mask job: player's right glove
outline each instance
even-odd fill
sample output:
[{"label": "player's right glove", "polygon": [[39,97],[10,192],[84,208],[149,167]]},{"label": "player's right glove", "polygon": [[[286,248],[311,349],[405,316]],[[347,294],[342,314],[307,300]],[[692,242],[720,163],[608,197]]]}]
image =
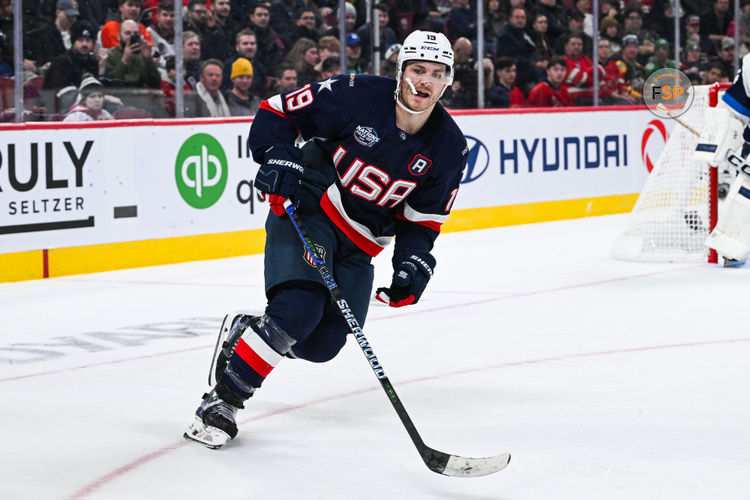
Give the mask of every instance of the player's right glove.
[{"label": "player's right glove", "polygon": [[274,144],[264,154],[263,161],[256,176],[254,184],[260,191],[269,195],[270,208],[275,214],[280,216],[284,214],[283,202],[299,188],[300,180],[304,178],[308,169],[304,164],[302,151],[290,144]]},{"label": "player's right glove", "polygon": [[417,303],[434,271],[436,261],[429,252],[415,252],[394,266],[394,272],[391,286],[378,288],[376,292],[376,299],[394,308]]}]

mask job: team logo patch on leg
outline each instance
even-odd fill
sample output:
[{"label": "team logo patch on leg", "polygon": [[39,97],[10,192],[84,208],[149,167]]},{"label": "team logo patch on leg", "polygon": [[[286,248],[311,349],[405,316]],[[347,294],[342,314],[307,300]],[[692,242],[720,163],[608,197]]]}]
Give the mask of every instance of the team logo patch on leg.
[{"label": "team logo patch on leg", "polygon": [[[311,267],[315,267],[315,263],[312,255],[309,250],[305,246],[303,258],[307,264],[311,266]],[[315,246],[319,255],[325,262],[326,252],[325,248],[321,245],[316,244]]]}]

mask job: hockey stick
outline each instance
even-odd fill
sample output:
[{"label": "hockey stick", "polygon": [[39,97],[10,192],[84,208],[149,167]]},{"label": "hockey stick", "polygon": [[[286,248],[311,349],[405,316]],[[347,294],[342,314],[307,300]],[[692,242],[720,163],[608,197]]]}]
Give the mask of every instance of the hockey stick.
[{"label": "hockey stick", "polygon": [[357,341],[406,430],[411,438],[424,462],[431,471],[448,476],[463,477],[476,477],[495,473],[505,468],[510,460],[510,454],[506,453],[492,457],[478,458],[470,458],[452,455],[432,449],[425,444],[422,439],[364,335],[356,319],[343,295],[300,219],[294,207],[287,198],[284,203],[284,207],[305,247],[309,253],[323,281]]}]

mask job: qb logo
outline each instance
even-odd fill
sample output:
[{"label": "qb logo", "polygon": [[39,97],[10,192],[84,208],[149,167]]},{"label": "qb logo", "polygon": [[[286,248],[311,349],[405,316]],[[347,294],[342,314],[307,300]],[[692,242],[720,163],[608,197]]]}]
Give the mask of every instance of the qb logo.
[{"label": "qb logo", "polygon": [[223,193],[228,178],[228,166],[225,153],[219,142],[212,136],[203,133],[193,135],[183,144],[178,153],[175,165],[175,179],[180,194],[187,204],[195,208],[200,209],[208,208],[217,202]]},{"label": "qb logo", "polygon": [[432,164],[431,160],[425,157],[420,154],[416,154],[412,160],[409,165],[409,172],[413,175],[417,176],[422,175],[430,168]]}]

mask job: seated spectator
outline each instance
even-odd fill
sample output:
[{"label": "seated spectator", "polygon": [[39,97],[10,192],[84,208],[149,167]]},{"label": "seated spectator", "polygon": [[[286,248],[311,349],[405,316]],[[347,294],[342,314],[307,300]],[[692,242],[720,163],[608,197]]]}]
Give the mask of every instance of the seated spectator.
[{"label": "seated spectator", "polygon": [[230,78],[234,87],[225,94],[225,99],[231,115],[234,116],[251,116],[256,114],[261,102],[259,98],[251,93],[250,89],[253,77],[253,68],[251,62],[243,58],[238,58],[232,65],[232,72]]},{"label": "seated spectator", "polygon": [[[294,42],[300,37],[296,35],[296,29],[299,25],[298,21],[300,17],[302,9],[309,8],[314,8],[315,4],[304,0],[276,0],[270,2],[270,26],[279,36],[287,49],[293,46]],[[314,39],[308,35],[307,38]],[[317,37],[313,40],[317,41]]]},{"label": "seated spectator", "polygon": [[714,60],[714,61],[708,63],[707,67],[703,74],[703,78],[702,85],[711,85],[715,83],[719,83],[728,81],[727,75],[724,71],[724,66],[719,62]]},{"label": "seated spectator", "polygon": [[592,60],[582,54],[583,42],[580,34],[569,34],[566,40],[565,49],[566,72],[564,83],[571,97],[577,105],[590,104],[593,93],[593,73],[594,69]]},{"label": "seated spectator", "polygon": [[200,81],[196,86],[196,92],[199,98],[197,117],[226,117],[231,116],[227,103],[220,91],[220,88],[223,76],[223,63],[216,59],[209,59],[203,63]]},{"label": "seated spectator", "polygon": [[[567,35],[575,35],[579,36],[583,44],[582,49],[582,54],[587,57],[592,57],[593,53],[593,39],[583,31],[584,21],[584,17],[582,13],[578,11],[573,11],[568,17],[568,24]],[[565,54],[565,45],[567,42],[567,37],[563,37],[557,40],[556,53],[561,54]]]},{"label": "seated spectator", "polygon": [[466,109],[476,107],[477,97],[477,76],[476,63],[472,56],[473,50],[471,42],[466,37],[461,37],[455,41],[453,45],[454,55],[454,74],[453,83],[444,96],[443,101],[447,107],[458,109]]},{"label": "seated spectator", "polygon": [[226,60],[230,55],[230,50],[229,41],[223,29],[215,23],[212,12],[207,8],[207,0],[190,0],[188,4],[188,14],[185,19],[183,27],[183,31],[192,31],[198,34],[201,39],[201,59],[204,60],[214,58],[221,60]]},{"label": "seated spectator", "polygon": [[535,49],[530,59],[533,64],[540,79],[545,73],[549,58],[553,55],[552,45],[548,39],[548,22],[545,14],[535,14],[530,35],[535,45]]},{"label": "seated spectator", "polygon": [[200,78],[201,70],[201,62],[200,58],[201,50],[201,39],[197,33],[191,31],[183,32],[183,58],[186,81],[190,84],[191,88],[195,88]]},{"label": "seated spectator", "polygon": [[79,90],[79,102],[71,107],[69,112],[63,121],[68,122],[96,121],[103,120],[111,120],[115,118],[108,111],[103,108],[104,102],[104,93],[102,84],[95,78],[89,74],[82,79]]},{"label": "seated spectator", "polygon": [[292,65],[287,62],[283,62],[276,67],[275,72],[275,93],[282,94],[294,90],[298,88],[296,71]]},{"label": "seated spectator", "polygon": [[454,40],[460,37],[464,37],[470,40],[477,40],[477,18],[476,9],[471,7],[468,0],[452,0],[452,5],[447,22],[452,39]]},{"label": "seated spectator", "polygon": [[355,33],[349,33],[346,38],[346,44],[345,51],[346,49],[347,73],[364,73],[366,70],[362,56],[362,45],[359,36]]},{"label": "seated spectator", "polygon": [[487,100],[487,106],[494,108],[512,108],[523,107],[526,100],[521,90],[515,86],[515,81],[517,72],[516,67],[516,62],[513,58],[505,57],[499,57],[495,64],[495,73],[497,84],[493,86],[488,93]]},{"label": "seated spectator", "polygon": [[232,88],[232,84],[229,76],[232,72],[232,64],[240,57],[247,59],[253,65],[253,79],[251,90],[254,94],[265,98],[269,93],[269,88],[268,77],[266,69],[263,65],[257,58],[257,36],[250,28],[246,28],[237,33],[235,40],[235,55],[231,57],[224,62],[224,80],[222,84],[222,89],[226,91]]},{"label": "seated spectator", "polygon": [[707,35],[713,42],[718,44],[726,35],[730,22],[733,18],[733,14],[730,10],[730,4],[729,0],[713,0],[712,8],[708,14],[702,16],[701,27],[701,32]]},{"label": "seated spectator", "polygon": [[610,41],[604,37],[598,40],[598,54],[600,71],[599,94],[601,104],[636,104],[637,100],[628,94],[627,86],[618,66],[612,55]]},{"label": "seated spectator", "polygon": [[296,23],[296,30],[291,34],[290,41],[292,44],[301,38],[306,38],[318,43],[321,37],[321,32],[317,29],[316,24],[315,10],[311,7],[303,7],[298,12]]},{"label": "seated spectator", "polygon": [[321,62],[320,79],[322,80],[330,78],[337,75],[341,74],[340,67],[340,57],[329,57]]},{"label": "seated spectator", "polygon": [[618,67],[625,83],[629,96],[639,100],[642,96],[642,90],[646,78],[645,71],[642,65],[638,62],[637,57],[639,53],[639,41],[636,35],[630,34],[623,37],[622,42],[622,49],[620,58],[617,62]]},{"label": "seated spectator", "polygon": [[[355,6],[348,2],[344,2],[344,9],[345,23],[344,25],[346,33],[350,33],[355,32],[357,20],[357,11]],[[332,36],[337,39],[339,39],[339,35],[338,18],[339,14],[337,11],[335,18],[333,19],[334,23],[331,28],[323,32],[323,36]]]},{"label": "seated spectator", "polygon": [[105,76],[121,85],[134,87],[160,89],[161,76],[156,65],[151,57],[151,46],[139,36],[139,24],[131,20],[127,20],[120,23],[119,40],[119,45],[110,49],[107,56],[105,68]]},{"label": "seated spectator", "polygon": [[[496,54],[496,48],[497,40],[507,22],[507,16],[501,7],[500,0],[488,0],[485,4],[484,21],[485,53]],[[544,17],[546,24],[546,15]]]},{"label": "seated spectator", "polygon": [[[388,24],[390,20],[389,5],[385,3],[377,3],[375,6],[379,21],[379,39],[380,47],[378,53],[373,55],[379,59],[382,59],[388,47],[398,42],[397,34]],[[365,67],[369,66],[372,62],[372,45],[371,41],[372,29],[372,23],[369,22],[362,25],[357,31],[362,43],[362,55]]]},{"label": "seated spectator", "polygon": [[611,16],[606,16],[601,20],[599,38],[602,39],[606,39],[610,42],[611,52],[612,54],[616,54],[620,52],[621,48],[620,42],[621,38],[619,34],[620,28],[619,24],[616,18]]},{"label": "seated spectator", "polygon": [[398,68],[398,58],[402,45],[400,44],[391,45],[386,51],[385,57],[381,65],[381,75],[389,78],[396,79]]},{"label": "seated spectator", "polygon": [[44,74],[53,59],[64,53],[71,48],[70,30],[79,15],[76,0],[58,0],[54,21],[24,33],[25,57],[28,61],[29,69],[36,74]]},{"label": "seated spectator", "polygon": [[162,0],[158,5],[156,15],[156,21],[147,29],[150,35],[154,44],[154,48],[162,55],[162,64],[166,65],[166,57],[175,55],[174,42],[175,35],[174,24],[174,3],[170,0]]},{"label": "seated spectator", "polygon": [[225,34],[226,38],[230,43],[235,40],[237,33],[243,29],[243,25],[232,15],[232,6],[230,0],[212,0],[212,8],[213,18],[216,24]]},{"label": "seated spectator", "polygon": [[685,43],[692,40],[698,43],[701,52],[704,54],[706,58],[716,55],[716,46],[712,40],[705,34],[701,32],[700,16],[696,15],[688,15],[686,19],[685,30]]},{"label": "seated spectator", "polygon": [[726,36],[721,39],[721,41],[717,53],[717,57],[714,59],[723,65],[723,73],[726,75],[735,75],[734,60],[734,56],[735,46],[734,39]]},{"label": "seated spectator", "polygon": [[685,42],[685,50],[682,59],[680,70],[689,75],[692,74],[696,74],[700,75],[705,69],[705,63],[703,54],[701,53],[700,44],[695,40],[691,39]]},{"label": "seated spectator", "polygon": [[150,34],[144,25],[139,22],[142,8],[142,0],[118,0],[118,12],[113,19],[105,23],[100,34],[102,46],[106,48],[115,47],[120,43],[119,32],[120,34],[120,24],[124,21],[131,20],[137,23],[139,35],[150,45],[153,46],[153,42]]},{"label": "seated spectator", "polygon": [[643,27],[643,13],[640,2],[632,2],[625,7],[624,18],[623,35],[635,35],[640,43],[637,56],[639,64],[644,64],[653,53],[653,49],[654,42],[658,37],[654,32]]},{"label": "seated spectator", "polygon": [[83,73],[88,73],[95,76],[98,72],[98,64],[93,54],[93,50],[96,37],[96,27],[85,21],[76,21],[70,29],[72,48],[54,59],[45,75],[43,89],[49,89],[55,92],[60,89],[72,85],[78,87],[81,83]]},{"label": "seated spectator", "polygon": [[287,60],[293,64],[297,73],[298,86],[302,86],[320,79],[319,73],[315,70],[315,66],[320,62],[318,52],[317,43],[312,40],[300,37],[288,53]]},{"label": "seated spectator", "polygon": [[527,20],[526,10],[520,7],[516,7],[511,9],[509,21],[503,32],[498,39],[498,47],[497,51],[499,56],[511,57],[516,59],[518,75],[516,84],[522,89],[536,81],[537,75],[536,69],[532,61],[536,48],[533,40],[525,31]]},{"label": "seated spectator", "polygon": [[[548,22],[548,35],[551,41],[560,39],[566,34],[568,22],[566,9],[555,0],[539,0],[534,13],[545,15]],[[512,15],[512,10],[510,14]]]},{"label": "seated spectator", "polygon": [[[163,101],[166,113],[168,117],[176,117],[176,66],[175,55],[165,57],[165,77],[161,82],[161,88],[163,95]],[[197,112],[190,112],[190,100],[185,98],[185,108],[184,116],[194,116]],[[183,83],[183,96],[188,96],[192,90],[190,85],[186,82]]]},{"label": "seated spectator", "polygon": [[255,33],[258,45],[257,52],[257,57],[264,67],[269,68],[275,65],[285,57],[286,53],[286,48],[280,36],[270,25],[270,6],[266,3],[257,3],[253,8],[250,18],[249,28]]},{"label": "seated spectator", "polygon": [[532,107],[552,107],[573,106],[574,102],[568,93],[566,88],[562,84],[566,74],[566,60],[560,56],[553,56],[550,60],[546,72],[546,77],[530,91],[528,99],[528,105]]},{"label": "seated spectator", "polygon": [[319,64],[315,69],[320,72],[322,71],[321,65],[324,60],[330,57],[335,57],[340,59],[340,44],[339,40],[331,36],[322,36],[318,42],[318,54],[321,62]]},{"label": "seated spectator", "polygon": [[674,60],[668,59],[670,48],[669,42],[663,38],[659,38],[654,43],[654,54],[649,59],[644,67],[645,73],[647,77],[656,70],[667,68],[675,68],[676,64]]}]

